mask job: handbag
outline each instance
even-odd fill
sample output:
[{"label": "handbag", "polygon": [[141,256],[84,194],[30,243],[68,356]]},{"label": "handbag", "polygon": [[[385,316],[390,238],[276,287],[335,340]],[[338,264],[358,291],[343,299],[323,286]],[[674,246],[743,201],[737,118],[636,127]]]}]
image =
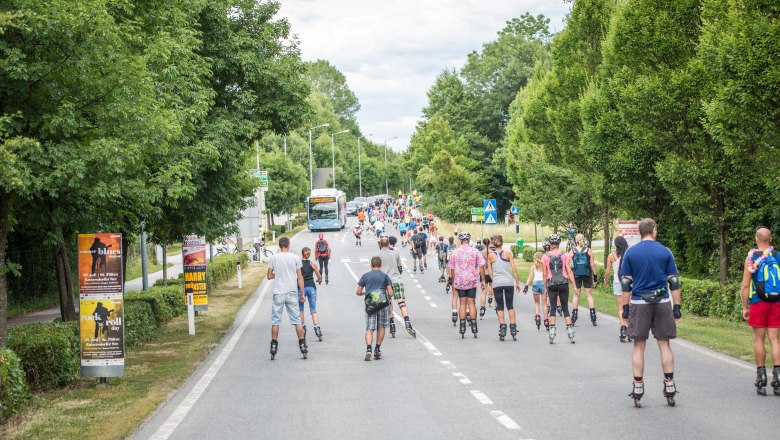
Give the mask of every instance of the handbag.
[{"label": "handbag", "polygon": [[367,314],[372,315],[378,312],[389,305],[390,301],[387,295],[386,290],[375,290],[367,293],[364,300],[365,304],[365,310]]}]

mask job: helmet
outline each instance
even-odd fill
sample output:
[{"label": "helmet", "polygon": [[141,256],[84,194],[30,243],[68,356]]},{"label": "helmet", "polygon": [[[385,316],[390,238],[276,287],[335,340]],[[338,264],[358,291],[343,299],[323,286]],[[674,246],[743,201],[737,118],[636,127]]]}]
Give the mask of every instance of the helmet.
[{"label": "helmet", "polygon": [[542,246],[545,251],[549,251],[550,249],[550,243],[548,241],[544,241],[542,244]]},{"label": "helmet", "polygon": [[561,239],[560,235],[556,234],[552,234],[549,239],[550,244],[553,245],[559,244],[561,243]]},{"label": "helmet", "polygon": [[319,239],[323,239],[324,238],[324,234],[320,233],[318,237]]},{"label": "helmet", "polygon": [[459,239],[462,241],[470,240],[471,238],[471,236],[469,232],[463,232],[459,235]]}]

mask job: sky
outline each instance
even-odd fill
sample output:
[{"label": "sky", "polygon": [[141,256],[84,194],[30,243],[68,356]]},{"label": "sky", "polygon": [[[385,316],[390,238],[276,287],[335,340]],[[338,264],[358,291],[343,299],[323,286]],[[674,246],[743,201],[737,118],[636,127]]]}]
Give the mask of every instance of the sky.
[{"label": "sky", "polygon": [[526,12],[542,14],[551,19],[551,31],[560,31],[564,25],[564,17],[571,5],[563,0],[281,0],[280,16],[286,17],[299,41],[303,60],[325,59],[341,71],[361,104],[358,121],[364,135],[372,134],[371,140],[380,143],[389,138],[387,145],[398,151],[406,148],[427,103],[427,91],[433,84],[437,75],[447,68],[461,68],[469,52],[480,50],[483,43],[494,40],[505,22]]}]

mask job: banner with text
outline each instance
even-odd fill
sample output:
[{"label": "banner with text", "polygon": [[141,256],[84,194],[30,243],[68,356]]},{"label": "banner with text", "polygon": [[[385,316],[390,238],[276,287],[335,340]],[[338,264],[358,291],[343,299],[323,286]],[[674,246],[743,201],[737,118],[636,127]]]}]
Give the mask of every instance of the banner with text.
[{"label": "banner with text", "polygon": [[[207,260],[206,251],[206,242],[204,237],[193,235],[184,236],[183,247],[183,262],[185,286],[185,293],[188,289],[192,289],[193,295],[193,303],[196,311],[203,311],[208,310],[208,301],[206,271]],[[186,304],[186,294],[185,296],[185,306]]]},{"label": "banner with text", "polygon": [[618,221],[618,228],[620,235],[624,237],[628,243],[629,247],[633,246],[641,241],[641,236],[639,232],[638,225],[639,222],[635,220],[631,220],[627,221]]},{"label": "banner with text", "polygon": [[81,375],[85,377],[118,377],[124,375],[125,354],[124,335],[123,281],[122,262],[122,235],[118,233],[98,233],[94,234],[78,234],[79,301],[81,360]]}]

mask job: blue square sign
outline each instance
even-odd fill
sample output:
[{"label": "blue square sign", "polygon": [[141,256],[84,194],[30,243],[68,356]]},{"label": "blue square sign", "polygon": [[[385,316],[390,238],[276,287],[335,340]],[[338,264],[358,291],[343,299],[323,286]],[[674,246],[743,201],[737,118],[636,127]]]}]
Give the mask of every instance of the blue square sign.
[{"label": "blue square sign", "polygon": [[483,204],[484,210],[484,224],[497,224],[497,205],[495,199],[486,199]]}]

